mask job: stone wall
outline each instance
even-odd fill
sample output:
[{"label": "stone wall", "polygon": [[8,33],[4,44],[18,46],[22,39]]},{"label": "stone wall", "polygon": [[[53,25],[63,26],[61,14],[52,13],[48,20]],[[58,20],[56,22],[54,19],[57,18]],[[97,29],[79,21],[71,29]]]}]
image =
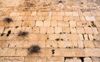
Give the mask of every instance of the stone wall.
[{"label": "stone wall", "polygon": [[[0,62],[100,62],[100,11],[98,8],[98,4],[94,2],[92,1],[94,0],[86,0],[82,1],[72,0],[65,0],[61,1],[51,0],[0,0],[0,3],[2,3],[0,6]],[[30,53],[31,48],[35,48],[32,46],[36,46],[37,44],[40,48],[40,51],[37,53]],[[34,52],[34,49],[31,50]]]}]

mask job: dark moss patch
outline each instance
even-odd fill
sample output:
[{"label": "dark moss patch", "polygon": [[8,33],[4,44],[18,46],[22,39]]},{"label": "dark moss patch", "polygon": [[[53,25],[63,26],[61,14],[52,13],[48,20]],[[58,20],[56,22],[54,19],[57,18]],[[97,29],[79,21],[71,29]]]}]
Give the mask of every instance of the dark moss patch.
[{"label": "dark moss patch", "polygon": [[8,23],[13,22],[12,18],[5,18],[3,21]]},{"label": "dark moss patch", "polygon": [[29,54],[38,53],[40,53],[40,49],[42,49],[37,45],[32,45],[32,46],[28,48]]}]

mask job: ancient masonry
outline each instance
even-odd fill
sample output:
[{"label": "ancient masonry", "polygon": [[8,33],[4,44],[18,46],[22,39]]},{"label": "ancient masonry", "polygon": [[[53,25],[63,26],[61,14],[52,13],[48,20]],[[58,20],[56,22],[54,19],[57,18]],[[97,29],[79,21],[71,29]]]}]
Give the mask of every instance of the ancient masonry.
[{"label": "ancient masonry", "polygon": [[0,0],[0,62],[100,62],[100,0]]}]

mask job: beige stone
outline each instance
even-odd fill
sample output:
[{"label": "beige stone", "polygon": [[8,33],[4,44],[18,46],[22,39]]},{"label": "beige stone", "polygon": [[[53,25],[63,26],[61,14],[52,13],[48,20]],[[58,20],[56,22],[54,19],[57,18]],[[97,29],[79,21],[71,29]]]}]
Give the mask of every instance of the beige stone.
[{"label": "beige stone", "polygon": [[40,33],[45,34],[47,33],[47,28],[45,27],[41,27],[40,29]]},{"label": "beige stone", "polygon": [[62,32],[62,27],[55,27],[55,33],[58,33]]},{"label": "beige stone", "polygon": [[54,40],[60,37],[60,34],[50,34],[49,36],[49,40]]},{"label": "beige stone", "polygon": [[73,16],[79,16],[78,12],[73,12]]},{"label": "beige stone", "polygon": [[90,58],[84,58],[84,62],[92,62],[92,59]]},{"label": "beige stone", "polygon": [[72,56],[77,57],[81,57],[79,56],[83,57],[84,55],[83,49],[55,49],[55,53],[54,56],[58,56],[69,57],[74,57]]},{"label": "beige stone", "polygon": [[49,34],[53,34],[54,32],[54,28],[52,27],[47,27],[47,33]]},{"label": "beige stone", "polygon": [[3,33],[4,27],[0,27],[0,33]]},{"label": "beige stone", "polygon": [[89,40],[93,40],[93,35],[91,34],[89,34]]},{"label": "beige stone", "polygon": [[52,21],[62,21],[63,19],[63,17],[61,16],[52,16]]},{"label": "beige stone", "polygon": [[50,27],[50,21],[44,21],[44,26],[46,27]]},{"label": "beige stone", "polygon": [[28,50],[29,49],[17,49],[15,50],[16,52],[15,56],[27,56]]},{"label": "beige stone", "polygon": [[72,27],[70,29],[72,34],[76,34],[76,28]]},{"label": "beige stone", "polygon": [[93,41],[96,48],[100,48],[100,41]]},{"label": "beige stone", "polygon": [[25,62],[36,62],[37,58],[38,57],[25,57]]},{"label": "beige stone", "polygon": [[37,36],[37,40],[47,40],[47,35],[45,34],[38,34]]},{"label": "beige stone", "polygon": [[65,12],[65,15],[68,16],[73,16],[72,13],[73,12]]},{"label": "beige stone", "polygon": [[93,32],[92,28],[88,27],[84,27],[85,31],[85,33],[90,34],[94,33]]},{"label": "beige stone", "polygon": [[0,49],[0,56],[15,56],[15,49],[11,49],[12,48],[8,49],[10,48],[3,48],[5,49],[1,48]]},{"label": "beige stone", "polygon": [[47,57],[48,61],[64,61],[64,58],[62,57]]},{"label": "beige stone", "polygon": [[39,21],[44,21],[44,16],[41,16],[39,17],[38,18]]},{"label": "beige stone", "polygon": [[68,39],[71,40],[79,40],[79,35],[77,34],[68,34]]},{"label": "beige stone", "polygon": [[77,29],[77,33],[82,34],[84,34],[84,28],[75,28]]},{"label": "beige stone", "polygon": [[58,26],[61,27],[69,27],[69,23],[66,21],[58,21]]},{"label": "beige stone", "polygon": [[88,37],[88,35],[86,34],[84,34],[84,38],[85,40],[89,40]]},{"label": "beige stone", "polygon": [[70,21],[70,27],[76,27],[76,21]]},{"label": "beige stone", "polygon": [[79,48],[83,48],[84,47],[83,42],[84,41],[78,41],[78,46]]},{"label": "beige stone", "polygon": [[35,16],[36,14],[36,12],[32,12],[31,16]]},{"label": "beige stone", "polygon": [[53,27],[57,27],[57,21],[50,21],[50,26]]},{"label": "beige stone", "polygon": [[93,33],[96,34],[98,34],[97,28],[91,28],[93,29]]},{"label": "beige stone", "polygon": [[36,26],[40,26],[38,27],[43,26],[43,22],[41,21],[36,21]]},{"label": "beige stone", "polygon": [[33,27],[32,33],[39,33],[40,29],[39,27]]},{"label": "beige stone", "polygon": [[92,62],[100,62],[100,58],[96,57],[92,57],[91,60],[92,58]]},{"label": "beige stone", "polygon": [[35,21],[30,21],[29,23],[29,27],[34,27],[36,25]]},{"label": "beige stone", "polygon": [[68,27],[64,27],[62,28],[63,32],[68,33],[70,33],[70,28]]},{"label": "beige stone", "polygon": [[[100,54],[100,49],[95,49],[85,48],[84,51],[84,53],[86,57],[93,56],[100,57],[100,56],[99,52]],[[94,53],[95,52],[97,53]]]},{"label": "beige stone", "polygon": [[84,41],[84,47],[87,48],[94,48],[94,44],[93,41]]}]

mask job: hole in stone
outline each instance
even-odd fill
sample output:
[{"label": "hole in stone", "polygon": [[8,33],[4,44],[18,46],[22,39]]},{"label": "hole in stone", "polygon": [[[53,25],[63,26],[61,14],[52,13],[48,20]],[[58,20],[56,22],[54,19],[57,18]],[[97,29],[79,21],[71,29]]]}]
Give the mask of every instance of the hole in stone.
[{"label": "hole in stone", "polygon": [[26,36],[30,33],[27,32],[24,32],[20,31],[18,34],[18,36]]},{"label": "hole in stone", "polygon": [[84,57],[80,57],[81,61],[84,62]]},{"label": "hole in stone", "polygon": [[52,50],[52,54],[56,53],[54,51],[56,50]]},{"label": "hole in stone", "polygon": [[91,24],[93,27],[96,27],[95,23],[92,21]]},{"label": "hole in stone", "polygon": [[59,1],[59,3],[62,3],[62,1]]},{"label": "hole in stone", "polygon": [[13,22],[12,18],[5,18],[3,21],[8,23]]},{"label": "hole in stone", "polygon": [[84,34],[82,34],[84,41],[85,39]]},{"label": "hole in stone", "polygon": [[5,34],[3,33],[0,35],[3,36]]},{"label": "hole in stone", "polygon": [[9,30],[7,35],[8,37],[10,33],[11,35],[11,30]]},{"label": "hole in stone", "polygon": [[40,53],[40,49],[42,49],[37,45],[33,45],[28,48],[29,54],[38,53]]}]

